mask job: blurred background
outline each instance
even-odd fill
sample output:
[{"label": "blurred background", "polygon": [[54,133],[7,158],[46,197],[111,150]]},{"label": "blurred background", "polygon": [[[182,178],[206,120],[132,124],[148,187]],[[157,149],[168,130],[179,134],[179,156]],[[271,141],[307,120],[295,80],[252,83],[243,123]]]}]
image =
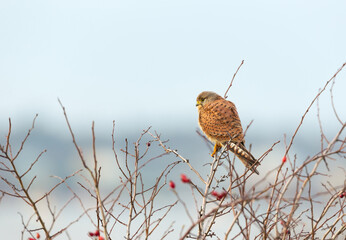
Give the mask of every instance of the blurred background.
[{"label": "blurred background", "polygon": [[[210,162],[209,151],[203,139],[196,134],[198,127],[195,99],[201,91],[210,90],[223,95],[240,63],[244,60],[227,97],[236,104],[244,128],[254,120],[246,135],[247,144],[252,144],[252,151],[255,156],[261,156],[277,139],[282,141],[261,166],[260,172],[265,172],[267,168],[280,164],[285,149],[284,136],[291,137],[307,107],[318,92],[346,60],[345,1],[225,1],[178,0],[174,1],[77,1],[73,0],[47,1],[12,1],[0,1],[0,142],[4,145],[8,127],[8,118],[12,119],[13,145],[17,148],[31,125],[34,117],[38,113],[35,129],[27,143],[21,159],[23,170],[42,150],[48,149],[35,169],[39,176],[35,190],[43,194],[55,180],[47,180],[52,175],[65,177],[81,167],[71,140],[62,110],[57,99],[61,100],[65,107],[78,141],[86,154],[90,153],[91,139],[91,122],[95,121],[96,136],[99,160],[109,164],[104,173],[105,185],[111,184],[116,177],[109,166],[115,166],[111,146],[112,124],[115,120],[117,149],[124,147],[124,138],[128,139],[130,144],[136,141],[143,129],[152,126],[151,131],[161,133],[162,138],[170,140],[168,145],[177,150],[195,166],[203,172],[203,164]],[[320,134],[315,105],[308,114],[291,151],[301,161],[320,151]],[[17,240],[22,229],[18,212],[26,213],[20,203],[6,198],[1,202],[0,227],[7,230]],[[340,126],[332,111],[329,88],[319,100],[321,120],[327,137],[334,137]],[[346,115],[346,70],[337,76],[334,88],[335,107],[344,122]],[[344,183],[344,172],[336,167],[332,181],[336,186]],[[79,234],[90,230],[78,223],[71,233],[72,239],[78,239]],[[191,173],[185,165],[173,173],[170,177],[178,179],[181,172]],[[345,163],[339,161],[336,165],[345,167]],[[62,188],[61,197],[65,194]]]}]

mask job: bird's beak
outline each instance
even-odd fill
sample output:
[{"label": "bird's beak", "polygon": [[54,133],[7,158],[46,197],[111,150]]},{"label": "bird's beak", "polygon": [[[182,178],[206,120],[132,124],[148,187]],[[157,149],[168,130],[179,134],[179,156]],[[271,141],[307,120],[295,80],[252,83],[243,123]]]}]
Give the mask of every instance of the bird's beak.
[{"label": "bird's beak", "polygon": [[199,100],[197,100],[196,107],[200,105],[201,105],[201,101]]}]

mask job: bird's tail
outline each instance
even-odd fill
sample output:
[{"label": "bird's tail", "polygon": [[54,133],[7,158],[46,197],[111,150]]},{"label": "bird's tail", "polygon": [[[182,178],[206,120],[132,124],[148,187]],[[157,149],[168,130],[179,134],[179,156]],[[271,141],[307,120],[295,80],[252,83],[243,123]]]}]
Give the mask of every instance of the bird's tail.
[{"label": "bird's tail", "polygon": [[236,144],[232,142],[230,143],[229,144],[229,150],[233,152],[243,163],[244,165],[252,171],[259,175],[259,173],[256,168],[260,164],[256,158],[254,158],[252,154],[247,150],[243,144],[243,143]]}]

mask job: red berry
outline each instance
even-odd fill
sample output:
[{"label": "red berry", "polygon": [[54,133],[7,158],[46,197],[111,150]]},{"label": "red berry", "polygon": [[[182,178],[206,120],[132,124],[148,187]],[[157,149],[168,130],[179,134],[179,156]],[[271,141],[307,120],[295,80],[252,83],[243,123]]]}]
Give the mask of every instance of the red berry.
[{"label": "red berry", "polygon": [[343,194],[342,192],[339,197],[342,198],[345,196],[344,192]]},{"label": "red berry", "polygon": [[218,195],[220,194],[216,191],[214,189],[211,193],[211,195],[215,196],[216,197],[220,196]]},{"label": "red berry", "polygon": [[94,232],[94,236],[100,236],[100,234],[99,230],[97,230]]},{"label": "red berry", "polygon": [[173,181],[169,181],[169,185],[171,189],[175,189],[175,183]]},{"label": "red berry", "polygon": [[95,236],[95,234],[91,232],[88,232],[88,236],[91,237]]},{"label": "red berry", "polygon": [[35,240],[35,238],[30,238],[27,240]]},{"label": "red berry", "polygon": [[227,192],[225,191],[223,191],[223,192],[219,194],[218,199],[219,200],[220,200],[225,197],[227,196]]},{"label": "red berry", "polygon": [[288,160],[287,159],[285,155],[282,159],[282,163],[284,163]]},{"label": "red berry", "polygon": [[98,239],[100,240],[104,240],[104,237],[100,236],[99,237]]},{"label": "red berry", "polygon": [[40,238],[40,234],[38,232],[36,235],[37,240],[38,239]]},{"label": "red berry", "polygon": [[223,193],[218,193],[218,192],[214,190],[214,191],[211,192],[211,195],[215,196],[217,199],[218,200],[220,200],[227,196],[227,192],[225,191],[221,192]]},{"label": "red berry", "polygon": [[190,183],[191,181],[185,174],[181,174],[181,181],[184,183]]},{"label": "red berry", "polygon": [[148,146],[146,147],[148,147],[152,146],[151,145],[150,141],[149,143],[148,141],[146,145]]}]

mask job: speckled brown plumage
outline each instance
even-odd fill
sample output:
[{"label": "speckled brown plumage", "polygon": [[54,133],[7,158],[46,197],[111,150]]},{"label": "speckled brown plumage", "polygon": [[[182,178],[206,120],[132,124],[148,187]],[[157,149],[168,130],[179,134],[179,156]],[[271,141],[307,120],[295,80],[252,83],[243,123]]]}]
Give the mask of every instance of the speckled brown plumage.
[{"label": "speckled brown plumage", "polygon": [[202,130],[211,141],[215,143],[214,151],[211,156],[213,156],[221,146],[226,146],[229,141],[231,142],[228,147],[245,165],[247,167],[258,174],[256,168],[259,163],[258,162],[245,147],[243,131],[238,113],[235,106],[232,102],[226,100],[217,94],[213,92],[206,91],[199,94],[197,98],[197,104],[199,115],[199,125]]}]

